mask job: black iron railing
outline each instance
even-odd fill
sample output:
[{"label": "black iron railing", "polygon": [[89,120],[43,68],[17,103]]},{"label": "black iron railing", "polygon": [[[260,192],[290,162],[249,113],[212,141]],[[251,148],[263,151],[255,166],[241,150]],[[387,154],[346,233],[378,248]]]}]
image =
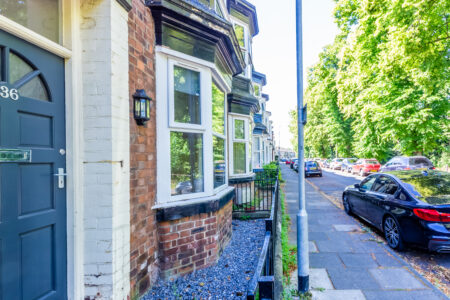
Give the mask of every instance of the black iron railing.
[{"label": "black iron railing", "polygon": [[274,259],[275,239],[277,219],[277,210],[279,198],[279,191],[278,170],[277,172],[271,200],[271,206],[270,217],[265,220],[266,232],[264,242],[255,272],[247,290],[247,299],[251,300],[255,299],[257,293],[259,295],[259,299],[274,299]]},{"label": "black iron railing", "polygon": [[235,196],[233,204],[233,212],[259,212],[263,211],[270,212],[272,205],[272,201],[274,190],[278,175],[278,170],[274,170],[254,169],[255,176],[253,178],[245,180],[233,180],[232,184],[235,188]]}]

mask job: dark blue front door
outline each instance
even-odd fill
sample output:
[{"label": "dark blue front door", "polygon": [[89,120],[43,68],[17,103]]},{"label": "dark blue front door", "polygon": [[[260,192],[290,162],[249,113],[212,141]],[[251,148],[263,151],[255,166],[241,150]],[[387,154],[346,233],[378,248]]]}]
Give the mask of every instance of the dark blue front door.
[{"label": "dark blue front door", "polygon": [[29,299],[66,299],[66,201],[65,178],[53,175],[61,171],[65,171],[65,113],[64,82],[64,60],[50,53],[0,30],[0,272],[0,300]]}]

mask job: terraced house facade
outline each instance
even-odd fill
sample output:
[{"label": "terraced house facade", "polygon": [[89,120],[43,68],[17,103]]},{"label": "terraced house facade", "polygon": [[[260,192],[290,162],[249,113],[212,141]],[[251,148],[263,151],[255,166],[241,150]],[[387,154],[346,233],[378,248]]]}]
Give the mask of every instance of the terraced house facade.
[{"label": "terraced house facade", "polygon": [[253,170],[272,160],[273,146],[269,116],[265,108],[268,96],[262,93],[265,75],[254,71],[252,60],[252,39],[258,32],[256,8],[245,0],[50,0],[17,1],[9,0],[0,2],[0,291],[1,299],[121,299],[144,294],[158,278],[173,278],[214,264],[231,238],[231,221],[236,182],[250,181],[254,174]]}]

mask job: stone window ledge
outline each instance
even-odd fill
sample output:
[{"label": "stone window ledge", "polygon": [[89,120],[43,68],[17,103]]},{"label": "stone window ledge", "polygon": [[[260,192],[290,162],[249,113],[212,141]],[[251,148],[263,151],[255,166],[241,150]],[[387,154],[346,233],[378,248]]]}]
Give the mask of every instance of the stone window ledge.
[{"label": "stone window ledge", "polygon": [[232,200],[235,194],[234,187],[230,186],[212,196],[180,201],[169,202],[162,204],[157,204],[151,208],[156,211],[157,222],[167,221],[171,221],[195,215],[217,211],[227,204],[231,200]]}]

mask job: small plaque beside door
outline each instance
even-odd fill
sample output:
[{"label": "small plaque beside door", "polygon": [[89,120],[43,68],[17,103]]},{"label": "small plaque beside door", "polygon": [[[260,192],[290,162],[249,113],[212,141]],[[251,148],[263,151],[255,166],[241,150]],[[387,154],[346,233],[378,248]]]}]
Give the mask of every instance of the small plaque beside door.
[{"label": "small plaque beside door", "polygon": [[0,163],[7,162],[31,162],[31,150],[15,149],[6,149],[0,148]]}]

